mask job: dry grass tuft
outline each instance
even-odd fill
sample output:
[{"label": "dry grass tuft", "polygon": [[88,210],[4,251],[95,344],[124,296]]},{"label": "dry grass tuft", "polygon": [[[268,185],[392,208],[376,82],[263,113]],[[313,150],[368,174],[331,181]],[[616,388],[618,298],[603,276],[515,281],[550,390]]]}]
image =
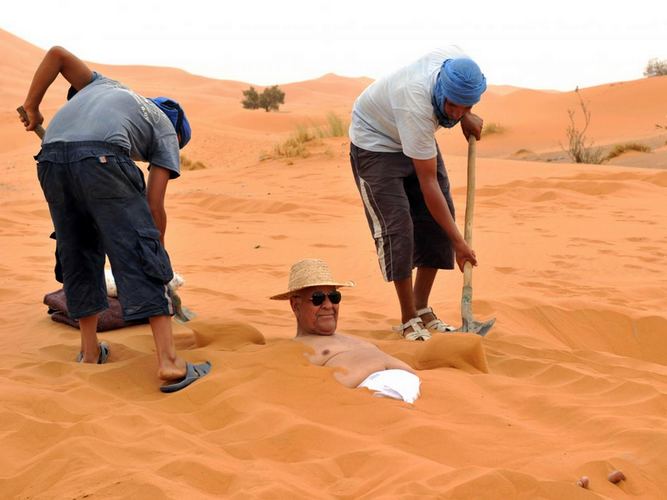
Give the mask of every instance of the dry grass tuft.
[{"label": "dry grass tuft", "polygon": [[299,125],[296,130],[288,139],[281,143],[274,146],[272,153],[265,153],[260,156],[260,161],[278,158],[284,158],[288,159],[299,158],[306,158],[311,155],[308,149],[308,145],[319,139],[334,137],[346,137],[348,125],[339,117],[335,113],[331,112],[327,114],[327,124],[323,126],[313,126]]},{"label": "dry grass tuft", "polygon": [[481,135],[482,137],[495,134],[501,134],[505,132],[506,128],[499,123],[495,122],[491,122],[487,124],[484,124]]},{"label": "dry grass tuft", "polygon": [[307,143],[312,141],[316,138],[305,126],[299,125],[295,133],[282,143],[274,146],[272,158],[278,157],[285,158],[293,158],[298,157],[305,158],[309,156],[309,153],[306,147]]},{"label": "dry grass tuft", "polygon": [[609,160],[619,156],[629,151],[647,152],[651,152],[652,150],[650,147],[644,144],[634,142],[632,143],[618,144],[614,146],[610,152],[606,155],[605,160]]},{"label": "dry grass tuft", "polygon": [[209,168],[202,162],[198,161],[194,161],[194,162],[182,154],[180,158],[181,169],[189,171],[195,170],[199,170]]}]

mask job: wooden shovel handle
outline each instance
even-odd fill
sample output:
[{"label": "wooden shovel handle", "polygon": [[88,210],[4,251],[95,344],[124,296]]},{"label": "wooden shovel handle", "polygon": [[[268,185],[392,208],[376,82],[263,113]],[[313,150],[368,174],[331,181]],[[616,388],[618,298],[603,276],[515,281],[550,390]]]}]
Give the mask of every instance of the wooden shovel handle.
[{"label": "wooden shovel handle", "polygon": [[[465,217],[464,238],[468,246],[472,248],[472,241],[473,217],[475,197],[475,169],[476,147],[476,138],[470,134],[468,141],[467,174],[467,185],[466,204]],[[464,286],[471,286],[472,282],[472,264],[466,260],[464,267]]]},{"label": "wooden shovel handle", "polygon": [[[45,129],[41,126],[43,125],[37,125],[34,129],[34,131],[38,136],[41,139],[43,139],[45,134]],[[22,105],[17,108],[17,111],[22,118],[27,121],[28,117],[26,112]]]}]

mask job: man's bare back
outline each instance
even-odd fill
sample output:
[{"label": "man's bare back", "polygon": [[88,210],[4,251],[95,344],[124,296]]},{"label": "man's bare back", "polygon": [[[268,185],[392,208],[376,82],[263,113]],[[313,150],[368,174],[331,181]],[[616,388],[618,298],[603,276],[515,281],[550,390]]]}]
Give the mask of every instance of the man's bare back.
[{"label": "man's bare back", "polygon": [[312,348],[314,352],[306,354],[309,360],[314,365],[341,368],[333,374],[337,380],[348,387],[356,387],[371,374],[380,371],[390,369],[401,369],[414,373],[413,369],[405,363],[385,353],[373,344],[367,341],[346,335],[336,333],[328,336],[316,335],[297,335],[294,339]]}]

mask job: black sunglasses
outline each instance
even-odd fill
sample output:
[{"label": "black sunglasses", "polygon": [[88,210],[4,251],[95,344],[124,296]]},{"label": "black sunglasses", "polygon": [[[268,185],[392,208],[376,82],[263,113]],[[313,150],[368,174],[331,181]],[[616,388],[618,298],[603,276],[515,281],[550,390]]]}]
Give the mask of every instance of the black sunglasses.
[{"label": "black sunglasses", "polygon": [[332,304],[338,304],[342,301],[342,296],[340,292],[336,290],[337,291],[332,291],[326,294],[322,291],[318,291],[314,292],[308,300],[312,302],[314,306],[319,306],[323,304],[327,296]]}]

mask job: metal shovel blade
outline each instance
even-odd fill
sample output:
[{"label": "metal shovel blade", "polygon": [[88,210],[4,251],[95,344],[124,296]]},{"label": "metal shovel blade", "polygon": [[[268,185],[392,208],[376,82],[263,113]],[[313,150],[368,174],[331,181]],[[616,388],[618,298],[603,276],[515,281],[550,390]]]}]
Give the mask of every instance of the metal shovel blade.
[{"label": "metal shovel blade", "polygon": [[495,318],[491,319],[483,322],[475,321],[476,320],[466,321],[465,318],[461,327],[450,333],[473,333],[484,337],[495,323]]},{"label": "metal shovel blade", "polygon": [[177,321],[181,323],[184,323],[196,317],[196,314],[183,305],[182,304],[180,297],[176,292],[172,290],[171,293],[172,303],[174,310],[174,316]]},{"label": "metal shovel blade", "polygon": [[495,323],[495,318],[485,321],[477,321],[473,318],[472,305],[472,284],[471,279],[472,267],[470,263],[466,262],[464,269],[464,279],[466,282],[463,287],[461,304],[462,320],[462,326],[451,333],[473,333],[484,337]]}]

